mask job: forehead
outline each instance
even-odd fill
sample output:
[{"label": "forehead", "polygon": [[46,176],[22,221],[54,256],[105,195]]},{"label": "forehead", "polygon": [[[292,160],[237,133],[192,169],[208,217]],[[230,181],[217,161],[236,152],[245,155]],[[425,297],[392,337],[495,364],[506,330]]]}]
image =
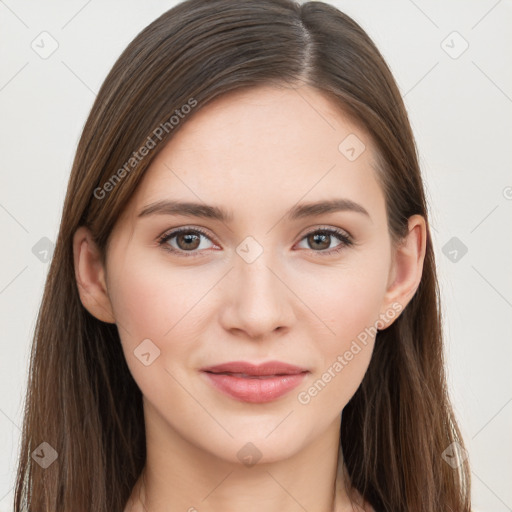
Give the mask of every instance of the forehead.
[{"label": "forehead", "polygon": [[[382,193],[375,177],[372,141],[366,133],[349,121],[339,106],[315,89],[306,86],[295,89],[264,86],[228,93],[201,108],[184,123],[151,164],[134,197],[137,207],[169,197],[173,199],[201,201],[233,206],[228,210],[279,211],[278,205],[289,207],[301,201],[347,197],[357,202],[372,203],[377,207],[384,205]],[[356,155],[345,152],[351,146],[355,148]]]}]

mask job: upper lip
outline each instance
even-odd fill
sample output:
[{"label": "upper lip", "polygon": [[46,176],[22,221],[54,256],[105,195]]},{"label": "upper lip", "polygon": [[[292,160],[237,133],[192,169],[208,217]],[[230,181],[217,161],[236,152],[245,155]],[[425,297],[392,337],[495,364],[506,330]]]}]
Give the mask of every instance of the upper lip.
[{"label": "upper lip", "polygon": [[258,376],[281,375],[291,375],[306,372],[309,370],[294,365],[278,361],[271,361],[256,365],[249,362],[241,361],[234,361],[203,368],[201,370],[206,372],[215,373],[232,373]]}]

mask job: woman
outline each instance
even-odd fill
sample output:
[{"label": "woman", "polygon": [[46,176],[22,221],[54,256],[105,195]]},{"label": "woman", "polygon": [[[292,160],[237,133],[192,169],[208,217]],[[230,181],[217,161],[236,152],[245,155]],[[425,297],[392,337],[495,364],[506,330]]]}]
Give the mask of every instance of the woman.
[{"label": "woman", "polygon": [[118,59],[99,92],[82,134],[71,174],[58,239],[35,332],[14,510],[174,511],[263,510],[268,511],[470,511],[470,473],[461,436],[447,394],[442,353],[442,335],[436,271],[424,192],[412,131],[396,83],[377,48],[358,24],[335,8],[321,2],[294,3],[288,0],[188,0],[169,10],[140,33]]}]

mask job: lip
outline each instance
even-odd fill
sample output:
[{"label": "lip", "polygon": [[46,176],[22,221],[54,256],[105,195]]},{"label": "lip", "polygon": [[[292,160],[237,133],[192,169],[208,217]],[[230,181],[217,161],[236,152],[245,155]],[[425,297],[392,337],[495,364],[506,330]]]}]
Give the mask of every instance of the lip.
[{"label": "lip", "polygon": [[271,361],[257,365],[242,361],[236,361],[200,369],[208,381],[218,390],[231,397],[240,401],[252,403],[263,403],[275,400],[288,393],[302,382],[309,370],[293,365],[277,361]]}]

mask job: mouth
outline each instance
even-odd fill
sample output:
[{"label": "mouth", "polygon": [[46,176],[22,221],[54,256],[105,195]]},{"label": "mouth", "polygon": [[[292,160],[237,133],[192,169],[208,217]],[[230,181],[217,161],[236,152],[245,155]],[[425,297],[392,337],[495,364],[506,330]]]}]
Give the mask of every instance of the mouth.
[{"label": "mouth", "polygon": [[201,369],[201,372],[215,389],[230,397],[239,401],[253,403],[263,403],[275,400],[283,396],[298,386],[309,372],[309,370],[293,365],[276,361],[256,365],[246,362],[232,362]]},{"label": "mouth", "polygon": [[283,377],[289,375],[296,375],[294,374],[282,374],[260,375],[254,375],[242,373],[220,372],[209,372],[209,371],[206,373],[210,373],[214,375],[227,375],[235,377],[243,378],[258,379],[269,379],[277,377]]}]

